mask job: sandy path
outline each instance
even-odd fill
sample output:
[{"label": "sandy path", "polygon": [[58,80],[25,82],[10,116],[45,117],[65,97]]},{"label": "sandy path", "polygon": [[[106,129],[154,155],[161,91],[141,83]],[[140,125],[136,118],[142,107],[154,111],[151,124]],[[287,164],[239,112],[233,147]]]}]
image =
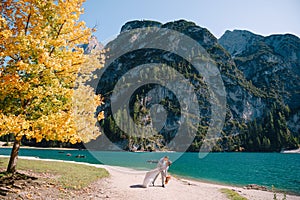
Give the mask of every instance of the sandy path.
[{"label": "sandy path", "polygon": [[[241,195],[251,200],[262,200],[273,199],[273,193],[264,191],[254,190],[249,190],[237,187],[227,186],[188,180],[175,178],[173,176],[170,181],[166,186],[166,188],[162,188],[159,184],[162,183],[160,179],[156,181],[156,185],[154,187],[142,188],[141,185],[146,171],[137,171],[125,168],[119,167],[104,166],[110,173],[111,175],[106,186],[112,195],[113,193],[112,199],[119,199],[142,200],[140,199],[155,200],[161,199],[168,200],[172,200],[176,199],[181,200],[213,200],[211,199],[220,200],[226,200],[228,199],[225,194],[221,193],[220,189],[224,188],[233,189]],[[287,200],[300,200],[300,196],[293,196],[287,195]],[[282,199],[284,194],[277,194],[277,199]]]},{"label": "sandy path", "polygon": [[104,166],[110,172],[111,176],[109,180],[109,186],[108,190],[113,191],[112,193],[116,195],[114,198],[136,200],[147,199],[151,200],[166,199],[178,199],[182,200],[187,199],[211,199],[216,199],[225,200],[227,199],[225,195],[218,191],[220,187],[215,185],[207,184],[191,183],[193,182],[177,179],[173,177],[172,178],[165,188],[161,187],[160,182],[162,181],[158,178],[155,186],[144,188],[141,185],[143,181],[146,171],[138,173],[130,173],[128,169],[118,167],[114,167]]}]

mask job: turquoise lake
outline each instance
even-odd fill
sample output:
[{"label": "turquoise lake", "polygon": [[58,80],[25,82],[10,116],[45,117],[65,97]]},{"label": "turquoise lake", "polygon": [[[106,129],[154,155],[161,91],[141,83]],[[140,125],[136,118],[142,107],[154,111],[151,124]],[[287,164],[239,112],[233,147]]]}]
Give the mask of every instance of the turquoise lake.
[{"label": "turquoise lake", "polygon": [[[208,153],[204,158],[199,158],[198,153],[182,153],[172,152],[168,153],[162,152],[140,152],[136,153],[124,152],[110,152],[98,151],[76,150],[59,150],[37,149],[20,149],[20,156],[32,156],[42,158],[65,160],[70,160],[80,162],[86,162],[96,164],[103,164],[127,167],[138,169],[152,169],[157,165],[147,161],[152,160],[156,160],[167,154],[173,162],[169,170],[170,173],[180,176],[212,182],[227,184],[231,185],[244,186],[248,184],[255,184],[267,186],[269,188],[273,186],[277,189],[300,195],[300,154],[261,153]],[[11,149],[7,148],[0,148],[0,155],[9,155]],[[77,154],[85,156],[84,158],[76,158]],[[71,153],[71,157],[66,155]]]}]

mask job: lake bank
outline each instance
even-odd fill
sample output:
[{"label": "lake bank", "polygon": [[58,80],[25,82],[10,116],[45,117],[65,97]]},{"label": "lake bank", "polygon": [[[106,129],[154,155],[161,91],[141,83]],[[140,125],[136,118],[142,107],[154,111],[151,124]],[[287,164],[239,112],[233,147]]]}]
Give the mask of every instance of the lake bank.
[{"label": "lake bank", "polygon": [[[19,148],[26,149],[38,149],[53,150],[63,150],[61,151],[66,150],[79,150],[81,149],[73,148],[57,147],[38,147],[26,146],[22,146]],[[14,146],[10,145],[12,146],[8,146],[2,145],[6,143],[2,142],[2,144],[0,141],[0,148],[11,148]]]},{"label": "lake bank", "polygon": [[300,148],[292,150],[283,150],[279,153],[299,153],[300,155]]},{"label": "lake bank", "polygon": [[[92,164],[101,164],[113,166],[119,166],[141,170],[149,170],[155,168],[156,163],[146,162],[150,160],[157,160],[166,155],[168,155],[173,162],[172,166],[170,167],[169,172],[179,177],[184,177],[188,179],[204,181],[209,183],[213,183],[237,186],[238,187],[243,187],[250,184],[255,184],[264,186],[271,190],[273,184],[277,190],[292,194],[300,195],[300,187],[299,183],[300,177],[300,154],[263,153],[212,153],[208,154],[204,157],[199,158],[199,154],[195,153],[186,153],[174,152],[170,153],[160,152],[141,152],[137,153],[129,152],[118,152],[67,150],[33,149],[20,148],[20,156],[27,156],[45,159],[52,159],[91,163]],[[10,155],[11,148],[0,148],[0,155]]]},{"label": "lake bank", "polygon": [[[98,181],[91,186],[94,188],[94,192],[90,196],[96,197],[98,192],[106,195],[111,199],[125,199],[140,200],[142,196],[146,199],[163,199],[168,200],[179,199],[183,200],[188,199],[204,199],[210,200],[212,199],[225,200],[229,199],[219,190],[226,188],[234,191],[250,200],[258,200],[273,199],[274,193],[269,191],[263,191],[225,185],[216,184],[176,177],[172,176],[171,180],[166,186],[166,188],[162,188],[159,184],[161,180],[157,180],[154,187],[143,188],[141,187],[146,171],[144,170],[135,170],[130,168],[95,164],[86,163],[82,162],[66,161],[61,160],[59,161],[51,159],[43,159],[32,157],[24,157],[20,156],[21,159],[39,160],[74,163],[79,164],[93,166],[99,168],[105,168],[110,174],[110,178]],[[299,200],[300,196],[291,195],[287,195],[287,199],[292,200]],[[277,198],[282,200],[283,194],[281,193],[277,193]]]},{"label": "lake bank", "polygon": [[[41,147],[25,146],[21,146],[22,149],[37,149],[54,150],[85,150],[89,151],[91,149],[83,149],[75,148],[57,147]],[[288,150],[283,150],[278,153],[295,153],[300,154],[300,148],[296,149]],[[12,148],[12,145],[8,146],[4,146],[5,142],[0,142],[0,148]],[[175,151],[171,151],[165,150],[167,151],[156,151],[154,152],[163,153],[176,153]],[[152,151],[131,151],[134,153],[141,153],[150,152]],[[260,153],[262,152],[252,152],[240,151],[240,152],[237,153]],[[223,152],[206,152],[209,153],[225,153]],[[238,152],[225,152],[228,153],[236,153]],[[188,152],[191,153],[199,153],[197,152]],[[270,152],[264,152],[267,153],[272,153]]]}]

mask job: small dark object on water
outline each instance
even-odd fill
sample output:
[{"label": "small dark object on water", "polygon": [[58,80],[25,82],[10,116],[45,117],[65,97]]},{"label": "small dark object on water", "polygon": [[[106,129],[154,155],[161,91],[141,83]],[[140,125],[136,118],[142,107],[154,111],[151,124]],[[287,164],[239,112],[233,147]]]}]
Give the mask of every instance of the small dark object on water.
[{"label": "small dark object on water", "polygon": [[66,156],[73,156],[69,153],[67,153]]},{"label": "small dark object on water", "polygon": [[60,151],[57,153],[66,153],[64,151]]},{"label": "small dark object on water", "polygon": [[76,155],[76,158],[85,158],[85,155]]}]

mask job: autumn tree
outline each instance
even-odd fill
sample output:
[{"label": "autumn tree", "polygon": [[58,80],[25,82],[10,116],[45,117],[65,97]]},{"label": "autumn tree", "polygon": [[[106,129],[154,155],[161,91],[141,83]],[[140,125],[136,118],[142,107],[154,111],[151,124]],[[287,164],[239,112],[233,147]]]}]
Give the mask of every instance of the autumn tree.
[{"label": "autumn tree", "polygon": [[[88,43],[92,30],[86,27],[84,21],[79,21],[79,17],[83,12],[82,4],[85,0],[5,0],[1,2],[0,31],[0,136],[13,133],[15,137],[7,172],[15,172],[21,138],[34,139],[38,142],[43,139],[74,143],[82,141],[87,141],[99,135],[95,128],[88,128],[96,123],[95,114],[96,107],[101,103],[101,97],[93,95],[93,89],[82,82],[91,78],[91,69],[101,67],[101,63],[96,62],[100,54],[96,53],[88,56],[83,54],[83,49],[79,48],[78,44]],[[103,118],[103,113],[99,113],[98,119]],[[98,63],[89,68],[90,63]]]}]

